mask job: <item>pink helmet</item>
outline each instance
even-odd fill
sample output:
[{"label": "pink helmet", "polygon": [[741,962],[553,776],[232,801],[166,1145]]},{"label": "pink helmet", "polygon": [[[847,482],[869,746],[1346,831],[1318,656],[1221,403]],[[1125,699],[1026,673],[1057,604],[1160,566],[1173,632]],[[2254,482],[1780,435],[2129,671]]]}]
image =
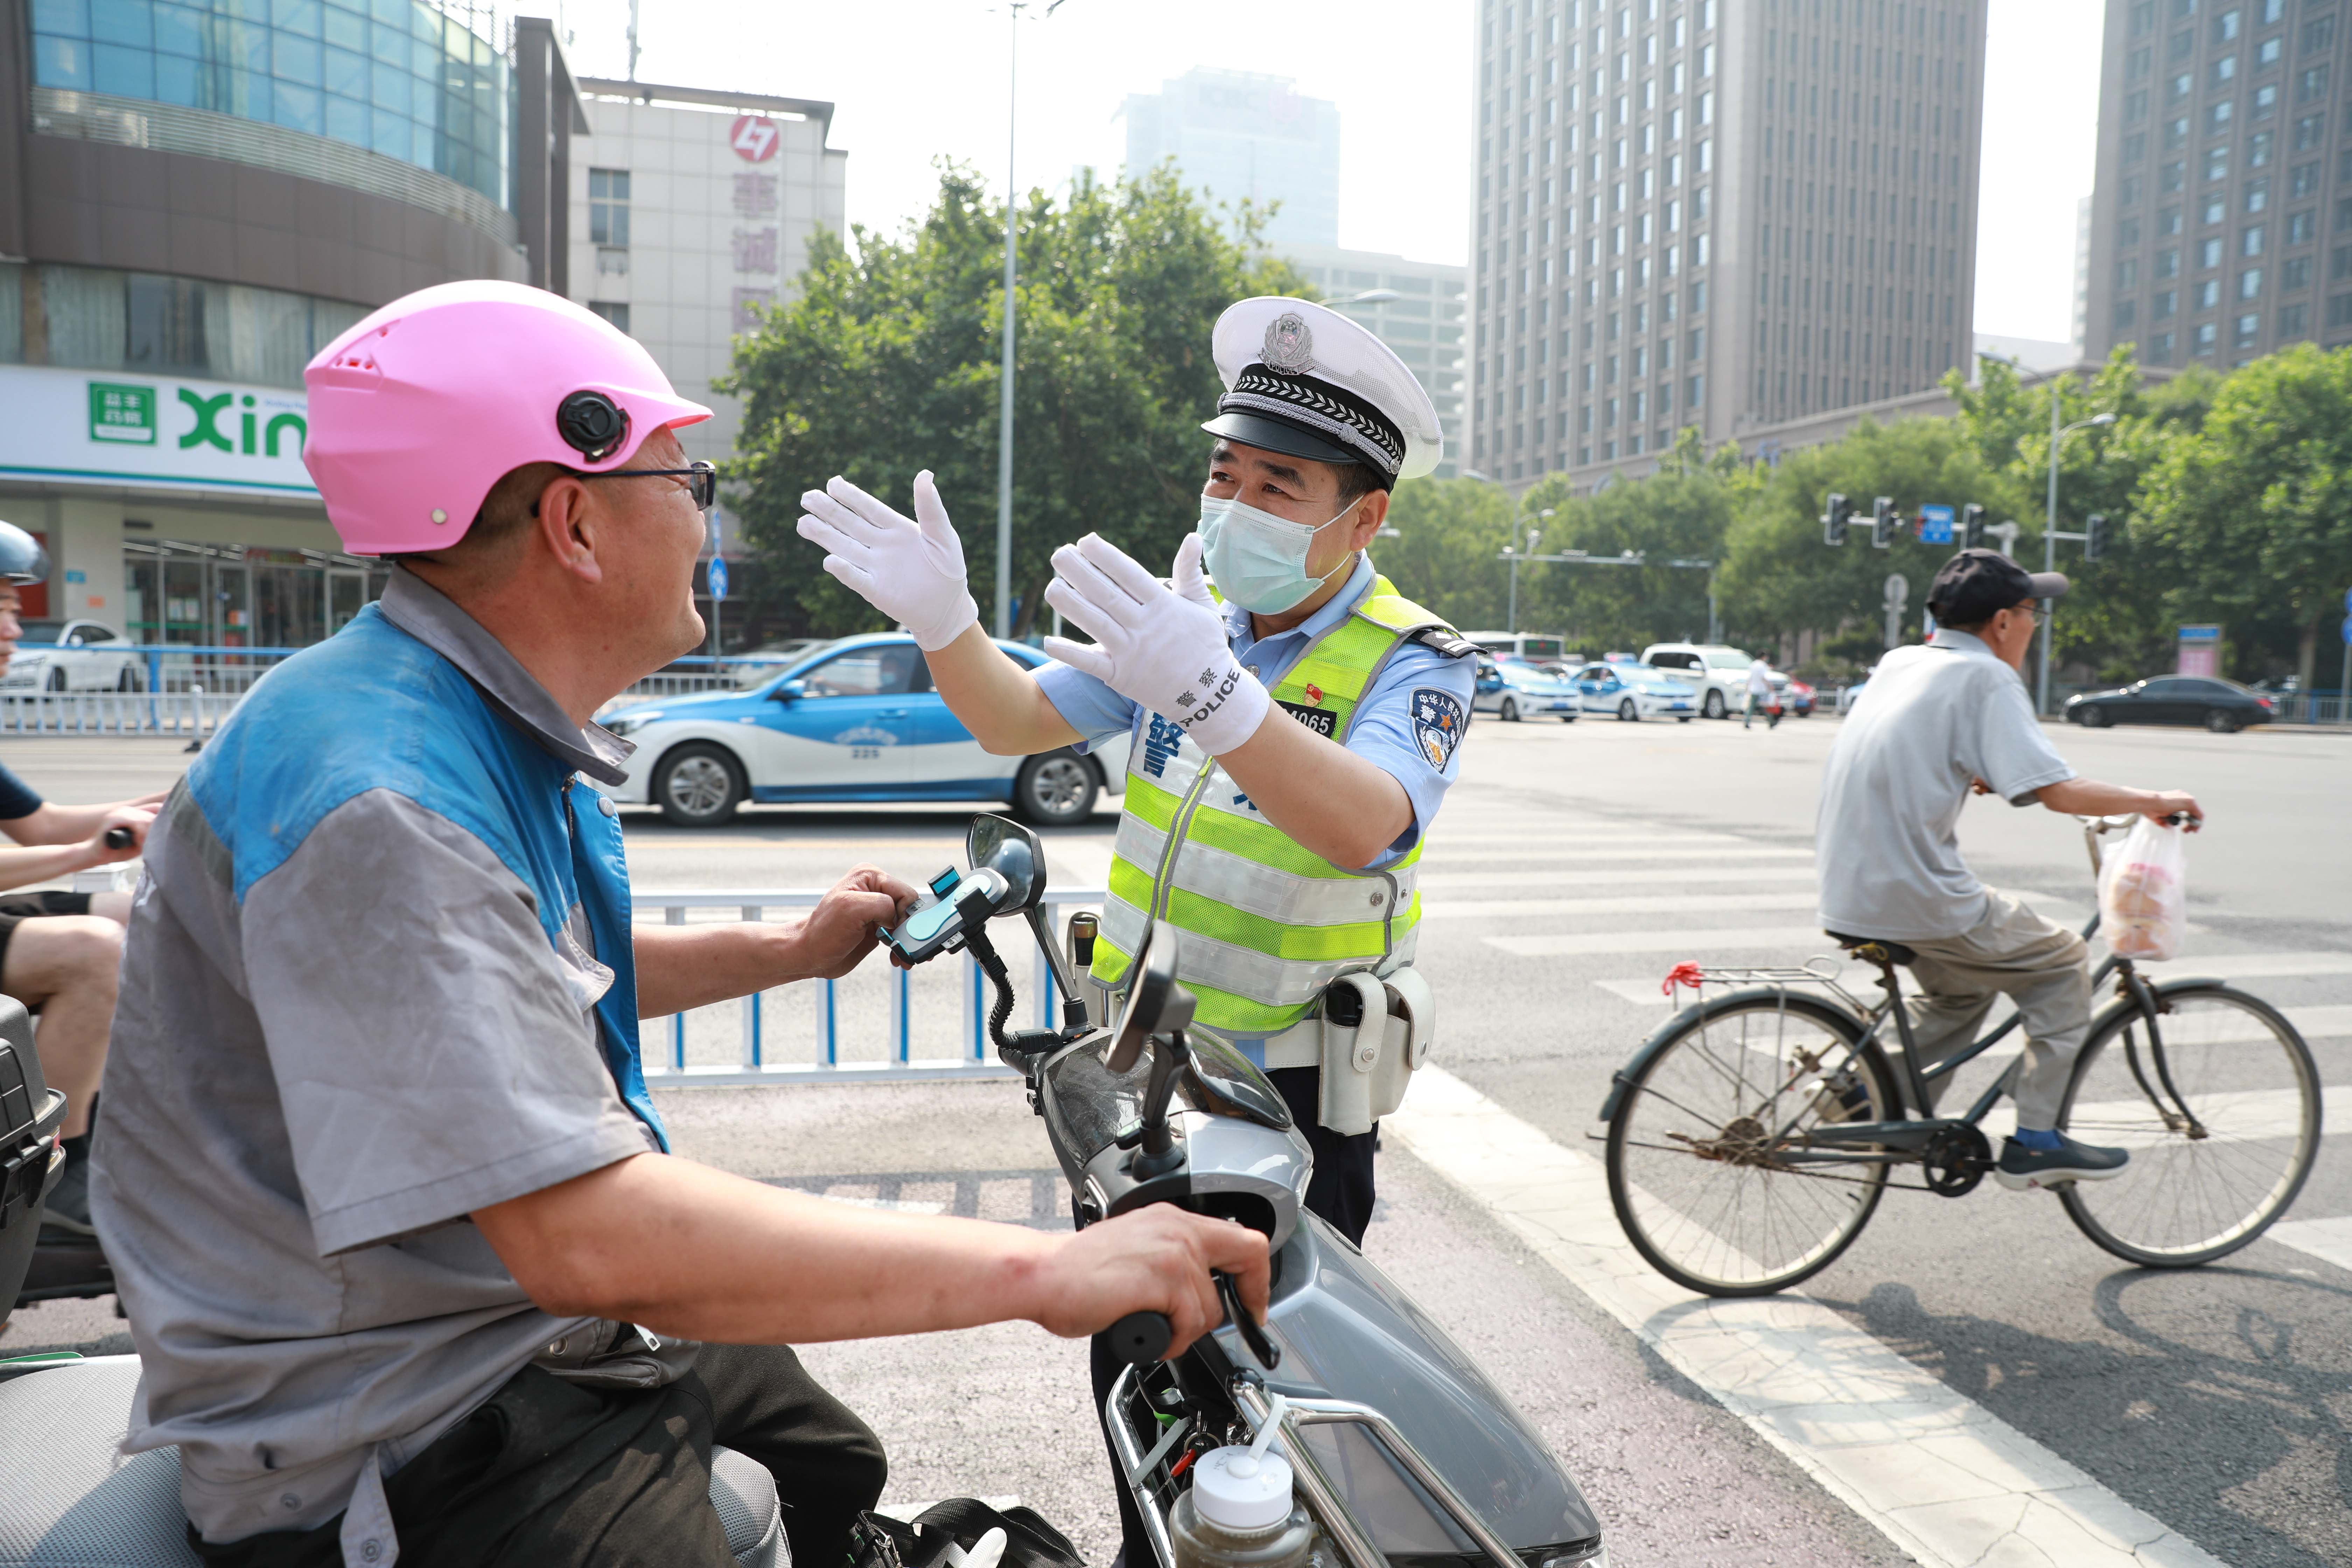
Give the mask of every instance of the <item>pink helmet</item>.
[{"label": "pink helmet", "polygon": [[379,555],[442,549],[462,539],[497,480],[524,464],[548,460],[586,472],[619,468],[652,431],[711,418],[711,409],[679,397],[645,348],[593,312],[545,290],[501,281],[466,281],[425,289],[387,304],[340,336],[305,368],[310,407],[303,458],[347,551]]}]

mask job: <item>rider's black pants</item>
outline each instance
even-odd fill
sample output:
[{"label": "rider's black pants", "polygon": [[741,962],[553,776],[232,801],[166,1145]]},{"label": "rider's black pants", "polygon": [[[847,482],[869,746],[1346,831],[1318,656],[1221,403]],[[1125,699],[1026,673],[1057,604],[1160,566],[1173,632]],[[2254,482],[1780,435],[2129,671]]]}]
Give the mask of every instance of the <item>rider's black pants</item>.
[{"label": "rider's black pants", "polygon": [[[1348,1136],[1319,1125],[1319,1068],[1307,1067],[1269,1070],[1267,1075],[1290,1109],[1295,1122],[1307,1133],[1314,1158],[1314,1169],[1306,1198],[1306,1207],[1360,1247],[1374,1208],[1376,1132]],[[1122,1481],[1116,1486],[1123,1537],[1125,1568],[1154,1568],[1156,1559],[1128,1487]],[[1097,1417],[1123,1363],[1111,1354],[1103,1335],[1094,1339],[1090,1357]],[[1116,1448],[1110,1450],[1113,1477],[1122,1474]]]},{"label": "rider's black pants", "polygon": [[[887,1466],[872,1430],[812,1378],[788,1347],[702,1346],[693,1371],[671,1384],[649,1391],[587,1388],[526,1366],[485,1404],[384,1481],[404,1563],[457,1568],[733,1568],[722,1525],[708,1497],[713,1443],[761,1461],[776,1478],[795,1568],[838,1568],[847,1561],[849,1526],[879,1499]],[[222,1546],[189,1538],[207,1568],[341,1568],[341,1516],[309,1531],[268,1532]]]}]

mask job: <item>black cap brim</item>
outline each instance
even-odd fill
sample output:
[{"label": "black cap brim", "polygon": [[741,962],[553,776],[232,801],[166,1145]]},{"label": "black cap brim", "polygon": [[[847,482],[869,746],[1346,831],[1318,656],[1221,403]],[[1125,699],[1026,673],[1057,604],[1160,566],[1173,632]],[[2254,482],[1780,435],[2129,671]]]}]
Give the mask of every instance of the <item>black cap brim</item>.
[{"label": "black cap brim", "polygon": [[1362,459],[1347,448],[1290,423],[1264,415],[1230,410],[1202,425],[1204,431],[1247,446],[1333,465],[1360,465]]},{"label": "black cap brim", "polygon": [[2031,596],[2037,600],[2053,600],[2062,598],[2070,592],[2071,584],[2069,579],[2063,574],[2052,572],[2028,574],[2032,587]]}]

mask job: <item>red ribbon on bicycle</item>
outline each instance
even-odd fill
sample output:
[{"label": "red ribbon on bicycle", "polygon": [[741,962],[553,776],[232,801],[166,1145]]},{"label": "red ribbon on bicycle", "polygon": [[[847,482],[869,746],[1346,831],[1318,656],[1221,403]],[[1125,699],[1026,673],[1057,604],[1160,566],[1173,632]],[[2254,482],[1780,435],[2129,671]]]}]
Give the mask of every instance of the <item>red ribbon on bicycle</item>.
[{"label": "red ribbon on bicycle", "polygon": [[1696,960],[1682,962],[1672,968],[1662,984],[1661,992],[1671,1001],[1677,985],[1698,989],[1704,984],[1704,973],[1701,965]]}]

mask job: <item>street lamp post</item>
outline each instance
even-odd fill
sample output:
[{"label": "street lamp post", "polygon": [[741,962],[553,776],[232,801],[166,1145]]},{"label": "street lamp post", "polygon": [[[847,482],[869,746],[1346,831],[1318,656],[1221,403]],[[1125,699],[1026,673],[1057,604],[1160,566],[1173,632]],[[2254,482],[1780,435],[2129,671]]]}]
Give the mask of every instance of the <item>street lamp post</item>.
[{"label": "street lamp post", "polygon": [[[1539,544],[1541,529],[1528,529],[1525,553],[1519,550],[1519,532],[1525,517],[1515,517],[1512,542],[1503,552],[1509,564],[1509,586],[1506,632],[1516,635],[1516,607],[1517,566],[1521,559],[1533,556]],[[1556,508],[1540,510],[1538,521],[1548,520],[1555,515]]]},{"label": "street lamp post", "polygon": [[[2112,413],[2103,413],[2061,427],[2062,405],[2058,386],[2054,382],[2051,388],[2052,428],[2045,532],[2045,572],[2055,571],[2055,544],[2061,537],[2076,540],[2086,537],[2081,533],[2060,534],[2056,521],[2060,447],[2064,436],[2077,429],[2113,425],[2116,416]],[[2036,713],[2048,713],[2050,669],[2054,634],[2055,601],[2043,601],[2036,699]]]},{"label": "street lamp post", "polygon": [[[1010,636],[1014,435],[1014,395],[1017,180],[1014,170],[1017,122],[1017,25],[1032,0],[1013,0],[1008,7],[1011,28],[1008,45],[1008,172],[1003,274],[1003,309],[1000,398],[1000,464],[993,615],[994,635],[1001,639]],[[1049,18],[1065,0],[1051,0],[1044,14]]]}]

